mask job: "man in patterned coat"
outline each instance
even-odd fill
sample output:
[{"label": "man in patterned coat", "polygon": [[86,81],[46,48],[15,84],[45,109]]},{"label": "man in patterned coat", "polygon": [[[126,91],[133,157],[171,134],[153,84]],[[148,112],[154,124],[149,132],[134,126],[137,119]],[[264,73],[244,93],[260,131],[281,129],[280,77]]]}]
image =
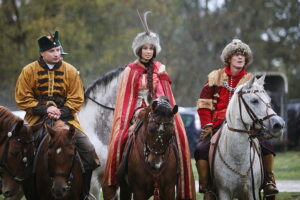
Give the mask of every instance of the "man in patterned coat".
[{"label": "man in patterned coat", "polygon": [[[197,102],[197,110],[200,117],[203,132],[200,136],[200,141],[195,152],[196,165],[199,176],[199,191],[204,193],[204,199],[215,199],[214,195],[210,190],[211,184],[209,169],[208,156],[211,136],[219,129],[225,119],[226,110],[229,102],[234,92],[236,87],[248,81],[253,75],[245,71],[246,66],[252,62],[252,52],[248,45],[237,39],[235,39],[225,47],[221,55],[221,59],[225,65],[224,68],[212,71],[208,76],[208,80],[201,91],[200,97]],[[263,188],[266,195],[274,195],[278,193],[278,189],[276,187],[273,173],[274,159],[275,154],[273,150],[270,141],[266,140],[260,141],[263,157],[263,162],[267,180]]]},{"label": "man in patterned coat", "polygon": [[[38,43],[40,51],[40,56],[38,60],[31,63],[24,67],[17,81],[15,92],[15,99],[19,108],[26,111],[25,120],[31,125],[36,123],[45,119],[57,120],[59,119],[73,125],[76,129],[76,133],[74,137],[76,147],[82,160],[85,171],[83,175],[84,184],[83,192],[80,199],[88,199],[92,171],[101,164],[100,163],[93,146],[86,135],[82,132],[76,113],[80,110],[84,100],[84,92],[82,82],[80,78],[79,73],[75,67],[68,63],[62,60],[61,54],[65,54],[62,50],[60,41],[58,35],[58,30],[53,34],[51,33],[38,39]],[[34,193],[31,188],[24,188],[24,191],[26,198],[31,200],[36,198]],[[39,133],[37,140],[40,141],[45,136],[46,132],[42,130]]]}]

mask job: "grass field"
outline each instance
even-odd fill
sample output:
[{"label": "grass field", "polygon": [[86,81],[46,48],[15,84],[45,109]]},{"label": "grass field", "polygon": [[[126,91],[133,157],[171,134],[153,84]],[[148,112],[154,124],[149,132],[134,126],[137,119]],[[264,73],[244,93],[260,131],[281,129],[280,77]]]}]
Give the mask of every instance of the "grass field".
[{"label": "grass field", "polygon": [[[281,180],[300,180],[300,152],[298,151],[293,151],[289,152],[281,152],[276,154],[275,161],[275,170],[274,168],[276,179]],[[195,161],[193,158],[192,163],[193,171],[195,178],[195,180],[198,180],[198,174],[195,165]]]},{"label": "grass field", "polygon": [[[300,180],[300,152],[293,151],[295,152],[285,152],[277,153],[276,159],[275,162],[275,174],[277,179],[280,180]],[[291,193],[283,192],[278,194],[276,200],[300,200],[300,192],[295,193]],[[192,160],[192,165],[195,178],[195,180],[198,180],[198,176],[197,171],[195,166],[195,162],[196,161]],[[199,200],[203,199],[203,195],[198,193],[197,194],[197,200]],[[0,200],[3,200],[3,196],[0,196]],[[21,199],[25,200],[25,198]]]}]

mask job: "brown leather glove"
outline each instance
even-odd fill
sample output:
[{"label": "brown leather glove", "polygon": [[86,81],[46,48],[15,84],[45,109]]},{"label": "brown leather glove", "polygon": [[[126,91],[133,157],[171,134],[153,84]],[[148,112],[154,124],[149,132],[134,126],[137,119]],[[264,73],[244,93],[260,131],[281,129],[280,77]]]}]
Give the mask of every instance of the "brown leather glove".
[{"label": "brown leather glove", "polygon": [[206,126],[203,130],[199,137],[200,141],[204,140],[206,137],[211,136],[213,132],[212,127],[213,126]]}]

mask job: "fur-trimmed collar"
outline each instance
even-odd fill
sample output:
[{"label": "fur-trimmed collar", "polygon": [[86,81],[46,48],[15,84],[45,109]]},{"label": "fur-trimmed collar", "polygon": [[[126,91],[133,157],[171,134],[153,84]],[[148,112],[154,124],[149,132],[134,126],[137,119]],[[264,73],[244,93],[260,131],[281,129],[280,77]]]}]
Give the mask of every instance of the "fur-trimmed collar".
[{"label": "fur-trimmed collar", "polygon": [[[224,87],[224,83],[225,79],[227,81],[229,76],[225,73],[225,68],[220,69],[216,70],[215,70],[211,72],[208,76],[208,84],[210,87],[215,86]],[[249,80],[250,80],[253,75],[254,74],[248,73],[241,78],[237,85],[237,86],[242,84]]]}]

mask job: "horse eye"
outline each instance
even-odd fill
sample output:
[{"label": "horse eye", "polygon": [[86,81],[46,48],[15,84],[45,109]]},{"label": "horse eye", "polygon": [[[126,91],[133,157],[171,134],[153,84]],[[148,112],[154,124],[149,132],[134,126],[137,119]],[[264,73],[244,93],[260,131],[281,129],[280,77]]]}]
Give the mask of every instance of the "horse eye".
[{"label": "horse eye", "polygon": [[258,103],[258,99],[251,99],[251,101],[249,101],[253,104],[257,104]]}]

